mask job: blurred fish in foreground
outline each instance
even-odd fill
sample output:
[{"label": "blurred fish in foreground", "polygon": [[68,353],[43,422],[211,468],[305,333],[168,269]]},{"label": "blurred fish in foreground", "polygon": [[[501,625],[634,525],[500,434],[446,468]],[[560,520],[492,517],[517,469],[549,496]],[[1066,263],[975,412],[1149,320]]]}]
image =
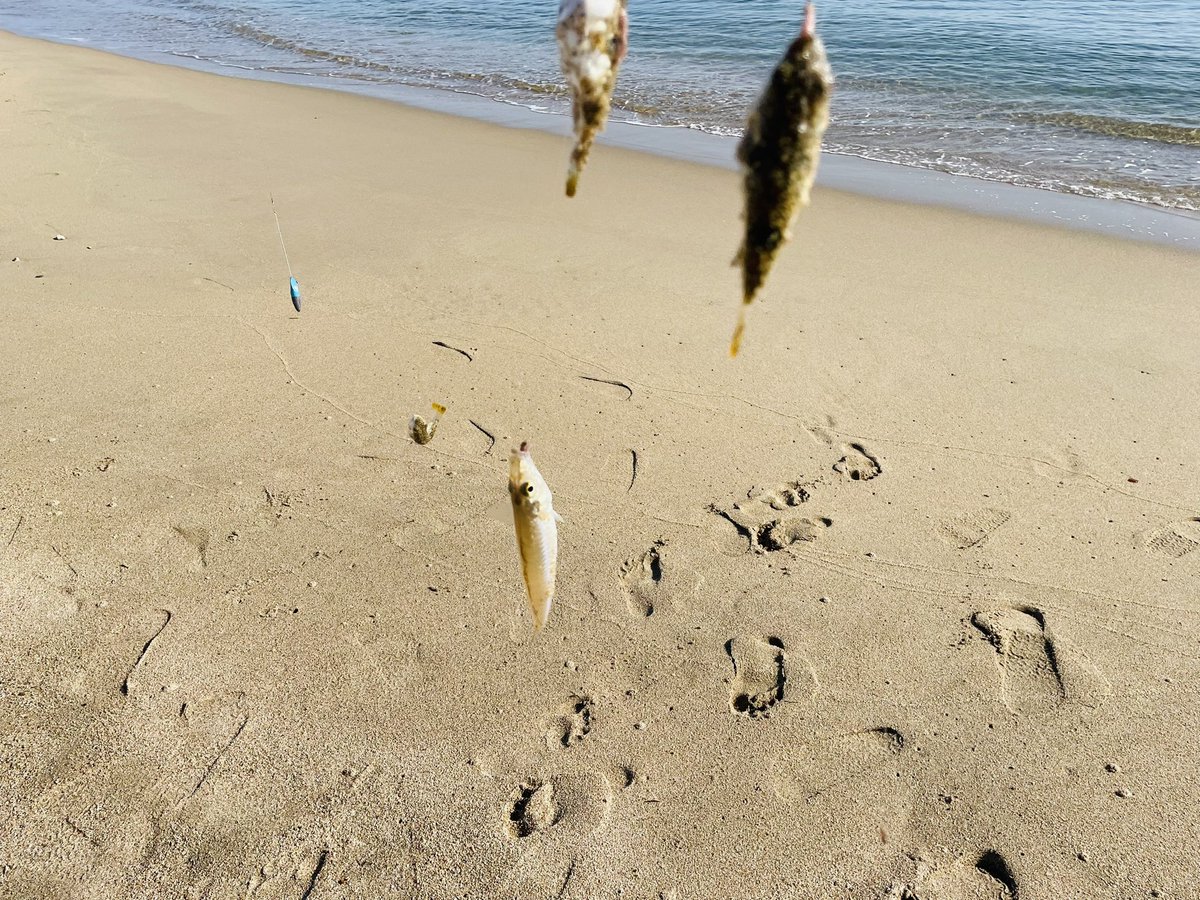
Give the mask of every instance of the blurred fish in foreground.
[{"label": "blurred fish in foreground", "polygon": [[628,19],[625,0],[561,0],[556,31],[563,72],[567,79],[572,99],[575,143],[570,160],[566,185],[566,196],[573,197],[596,136],[603,130],[609,113],[619,65],[626,53],[628,44]]},{"label": "blurred fish in foreground", "polygon": [[551,492],[536,466],[529,451],[527,442],[522,442],[520,449],[511,451],[508,489],[512,502],[516,535],[523,576],[536,630],[540,631],[548,619],[554,594],[557,564],[557,523],[562,520],[553,509]]},{"label": "blurred fish in foreground", "polygon": [[745,237],[733,263],[743,268],[743,300],[730,348],[731,357],[738,355],[746,320],[746,307],[753,302],[765,282],[780,248],[791,239],[791,227],[801,207],[808,205],[810,191],[817,172],[822,137],[828,123],[832,76],[821,40],[816,35],[814,6],[809,2],[800,36],[788,47],[747,122],[746,130],[737,150],[737,157],[743,168],[745,200]]}]

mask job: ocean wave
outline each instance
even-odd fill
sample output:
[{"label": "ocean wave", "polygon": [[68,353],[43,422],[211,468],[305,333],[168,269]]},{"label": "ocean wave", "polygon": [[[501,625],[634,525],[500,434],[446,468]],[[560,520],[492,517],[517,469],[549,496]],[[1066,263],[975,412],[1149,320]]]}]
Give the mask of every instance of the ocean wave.
[{"label": "ocean wave", "polygon": [[[1084,195],[1136,201],[1179,210],[1200,210],[1200,184],[1193,184],[1175,147],[1200,147],[1200,128],[1177,123],[1144,121],[1075,111],[1033,111],[1025,103],[978,96],[964,89],[849,73],[839,80],[839,95],[826,145],[829,152],[969,177]],[[210,12],[204,27],[224,32],[232,53],[205,53],[206,62],[289,75],[439,89],[470,94],[548,114],[569,114],[569,97],[548,44],[546,56],[519,56],[508,63],[488,50],[476,51],[468,40],[461,50],[383,41],[382,49],[363,52],[351,31],[338,37],[316,30],[299,37],[264,20],[249,21],[231,9],[212,5],[208,0],[181,0],[185,5]],[[674,68],[631,69],[614,98],[612,120],[640,127],[690,130],[738,138],[746,109],[757,92],[757,79],[739,81],[736,66],[715,78],[694,67]],[[1159,147],[1133,153],[1124,141],[1151,141]]]},{"label": "ocean wave", "polygon": [[1145,122],[1115,117],[1071,112],[1056,112],[1052,113],[1020,113],[1017,118],[1039,124],[1060,126],[1103,136],[1152,141],[1169,144],[1192,146],[1200,146],[1200,127],[1179,126],[1174,124]]}]

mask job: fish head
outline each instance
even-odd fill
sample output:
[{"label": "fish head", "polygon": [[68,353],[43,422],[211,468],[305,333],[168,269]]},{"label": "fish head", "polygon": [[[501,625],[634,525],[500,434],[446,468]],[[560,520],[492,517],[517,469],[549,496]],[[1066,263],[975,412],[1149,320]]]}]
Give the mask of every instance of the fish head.
[{"label": "fish head", "polygon": [[823,104],[827,102],[828,93],[833,80],[823,43],[816,32],[815,5],[810,1],[806,6],[805,18],[800,33],[790,46],[785,56],[785,61],[789,61],[798,68],[806,86],[810,102]]},{"label": "fish head", "polygon": [[823,46],[816,32],[815,5],[811,2],[807,2],[805,9],[805,14],[801,30],[794,42],[790,46],[786,56],[795,59],[812,56],[819,57],[816,61],[818,65],[824,65],[824,51]]},{"label": "fish head", "polygon": [[536,516],[540,511],[551,509],[551,496],[548,486],[538,470],[529,451],[527,442],[522,442],[519,449],[512,450],[510,456],[509,479],[509,492],[515,510],[527,510]]}]

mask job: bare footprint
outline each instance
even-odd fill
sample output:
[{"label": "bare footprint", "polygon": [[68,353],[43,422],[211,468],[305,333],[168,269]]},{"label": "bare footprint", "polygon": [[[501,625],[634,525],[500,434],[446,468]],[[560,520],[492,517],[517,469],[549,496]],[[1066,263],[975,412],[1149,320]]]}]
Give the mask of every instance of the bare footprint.
[{"label": "bare footprint", "polygon": [[557,825],[559,816],[558,805],[554,800],[554,782],[530,779],[517,788],[505,809],[507,831],[515,838],[527,838],[531,834],[546,832]]},{"label": "bare footprint", "polygon": [[246,886],[246,897],[252,900],[280,900],[298,896],[306,898],[313,894],[321,883],[330,855],[328,849],[293,848],[274,857],[251,876]]},{"label": "bare footprint", "polygon": [[1109,694],[1108,683],[1079,650],[1053,635],[1047,627],[1044,612],[1033,607],[1023,606],[974,613],[971,620],[974,627],[984,634],[995,650],[1000,671],[1000,695],[1007,708],[1016,713],[1033,714],[1050,712],[1070,701],[1090,707],[1098,707]]},{"label": "bare footprint", "polygon": [[883,470],[878,458],[868,451],[862,444],[852,443],[843,448],[845,455],[833,466],[833,470],[847,480],[862,481],[873,479],[881,474]]},{"label": "bare footprint", "polygon": [[728,508],[722,508],[713,504],[708,507],[709,511],[733,525],[740,536],[747,541],[746,552],[761,553],[783,550],[798,542],[814,541],[827,529],[833,526],[833,519],[821,516],[775,516],[773,507],[756,500],[749,503],[734,504]]},{"label": "bare footprint", "polygon": [[554,782],[529,779],[520,785],[513,795],[506,809],[507,827],[508,833],[515,838],[525,838],[536,833],[547,831],[559,822],[561,813],[555,798]]},{"label": "bare footprint", "polygon": [[1007,861],[999,852],[990,849],[980,853],[966,856],[945,867],[933,871],[912,896],[925,900],[1020,900],[1018,883]]},{"label": "bare footprint", "polygon": [[187,566],[189,571],[196,572],[208,566],[208,551],[211,540],[211,534],[209,530],[199,526],[173,525],[172,530],[192,547],[196,554],[196,558]]},{"label": "bare footprint", "polygon": [[663,576],[663,565],[662,550],[665,546],[665,541],[657,541],[652,547],[639,557],[631,558],[624,563],[620,571],[620,578],[627,591],[627,605],[631,614],[641,617],[650,617],[654,612]]},{"label": "bare footprint", "polygon": [[592,726],[594,701],[588,696],[571,695],[545,732],[548,746],[568,749],[578,745],[590,734]]},{"label": "bare footprint", "polygon": [[729,708],[736,714],[755,719],[768,717],[776,706],[788,699],[792,701],[810,698],[816,693],[817,683],[815,672],[806,656],[800,651],[788,651],[780,637],[752,638],[738,636],[726,642],[725,649],[733,668]]},{"label": "bare footprint", "polygon": [[765,492],[756,497],[757,501],[776,511],[783,511],[809,501],[811,494],[807,486],[797,481],[780,484],[772,489]]},{"label": "bare footprint", "polygon": [[994,508],[983,508],[942,522],[938,527],[938,532],[941,537],[957,549],[968,549],[981,545],[999,528],[1011,519],[1011,514],[1006,510]]},{"label": "bare footprint", "polygon": [[722,505],[709,504],[708,510],[733,526],[739,535],[746,540],[746,552],[760,553],[784,550],[796,543],[816,540],[824,531],[833,525],[833,519],[817,515],[799,516],[794,510],[810,502],[813,483],[791,480],[767,489],[753,487],[746,491],[743,499]]},{"label": "bare footprint", "polygon": [[573,838],[593,833],[603,826],[607,820],[612,800],[612,790],[609,780],[601,773],[592,773],[585,775],[560,775],[548,779],[534,778],[527,779],[515,790],[504,810],[504,827],[507,834],[515,839],[525,839],[544,834],[549,838],[560,832]]},{"label": "bare footprint", "polygon": [[1148,533],[1145,537],[1145,546],[1149,549],[1171,558],[1179,559],[1200,547],[1200,518],[1188,518]]},{"label": "bare footprint", "polygon": [[833,526],[833,521],[827,517],[798,518],[774,520],[761,527],[757,535],[757,543],[763,550],[770,551],[782,550],[798,542],[808,542],[816,540],[820,533]]},{"label": "bare footprint", "polygon": [[810,745],[803,745],[776,758],[772,766],[772,784],[780,799],[809,801],[829,791],[861,780],[876,772],[885,775],[896,772],[897,759],[906,749],[906,740],[900,731],[889,726],[878,726],[842,735]]},{"label": "bare footprint", "polygon": [[783,641],[776,637],[767,637],[765,641],[755,638],[739,638],[730,639],[726,644],[725,649],[732,663],[734,675],[730,701],[732,711],[752,718],[767,717],[774,706],[784,699],[787,680],[787,661]]}]

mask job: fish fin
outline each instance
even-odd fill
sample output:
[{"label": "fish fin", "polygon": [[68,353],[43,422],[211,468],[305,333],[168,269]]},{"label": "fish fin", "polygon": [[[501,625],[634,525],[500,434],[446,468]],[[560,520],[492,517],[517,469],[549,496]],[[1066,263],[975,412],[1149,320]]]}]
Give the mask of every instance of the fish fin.
[{"label": "fish fin", "polygon": [[447,408],[444,405],[434,402],[430,405],[435,412],[439,416],[443,415],[446,411]]},{"label": "fish fin", "polygon": [[557,511],[553,511],[553,516],[556,522],[562,524],[566,521]]}]

